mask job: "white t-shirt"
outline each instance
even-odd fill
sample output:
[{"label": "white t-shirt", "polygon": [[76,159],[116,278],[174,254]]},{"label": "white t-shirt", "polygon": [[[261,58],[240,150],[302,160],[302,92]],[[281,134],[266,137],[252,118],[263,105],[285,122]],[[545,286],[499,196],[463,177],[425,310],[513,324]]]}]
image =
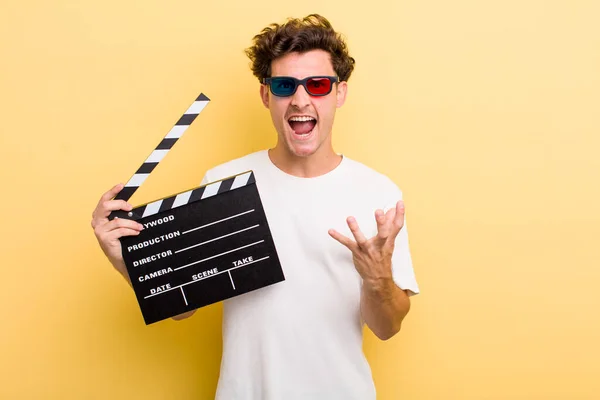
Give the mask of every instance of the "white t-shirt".
[{"label": "white t-shirt", "polygon": [[[361,279],[354,266],[351,252],[327,234],[331,227],[352,239],[346,220],[347,216],[355,216],[363,233],[369,238],[377,233],[374,210],[392,208],[403,194],[389,178],[345,156],[335,169],[324,175],[313,178],[299,178],[283,172],[271,162],[267,151],[263,150],[223,164],[208,171],[202,183],[217,181],[248,170],[254,171],[258,189],[285,277],[285,281],[223,301],[223,351],[216,400],[353,400],[375,400],[375,390],[370,368],[362,350],[363,341],[360,302]],[[413,271],[405,225],[398,236],[393,257],[393,276],[397,285],[416,294],[419,290]]]}]

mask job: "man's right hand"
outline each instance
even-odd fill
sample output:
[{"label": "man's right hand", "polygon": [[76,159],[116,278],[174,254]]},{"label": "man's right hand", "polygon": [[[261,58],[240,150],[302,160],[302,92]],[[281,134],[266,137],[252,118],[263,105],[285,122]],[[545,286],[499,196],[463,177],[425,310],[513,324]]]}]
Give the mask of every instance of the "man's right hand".
[{"label": "man's right hand", "polygon": [[125,236],[136,236],[143,229],[143,225],[132,220],[116,218],[109,222],[108,217],[112,211],[121,210],[128,211],[132,211],[132,205],[123,200],[112,200],[123,188],[124,184],[118,184],[102,196],[95,210],[93,211],[91,225],[98,241],[103,251],[109,260],[117,270],[123,274],[126,279],[128,278],[124,265],[122,254],[121,245],[119,238]]},{"label": "man's right hand", "polygon": [[[112,200],[123,188],[124,184],[118,184],[102,196],[97,206],[92,215],[91,225],[94,230],[97,239],[102,249],[109,260],[118,272],[120,272],[130,285],[132,285],[125,265],[123,260],[121,244],[119,238],[126,236],[136,236],[143,229],[143,225],[132,220],[116,218],[111,221],[108,218],[111,212],[116,210],[131,211],[133,206],[123,200]],[[192,310],[173,317],[174,320],[181,320],[189,317],[194,314],[196,310]]]}]

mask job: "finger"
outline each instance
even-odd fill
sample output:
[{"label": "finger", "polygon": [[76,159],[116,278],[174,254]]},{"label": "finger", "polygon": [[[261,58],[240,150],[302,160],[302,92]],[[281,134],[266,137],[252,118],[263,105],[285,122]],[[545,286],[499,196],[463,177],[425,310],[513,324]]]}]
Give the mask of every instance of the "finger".
[{"label": "finger", "polygon": [[375,218],[377,223],[377,227],[378,237],[385,240],[386,236],[386,215],[383,210],[379,209],[378,208],[375,212]]},{"label": "finger", "polygon": [[111,189],[102,195],[100,202],[101,203],[112,199],[124,188],[124,184],[120,183],[116,185]]},{"label": "finger", "polygon": [[93,213],[94,218],[97,214],[97,210],[106,202],[114,198],[124,187],[124,186],[121,182],[102,195]]},{"label": "finger", "polygon": [[404,214],[405,214],[403,201],[398,201],[395,208],[389,210],[386,214],[386,223],[385,236],[386,240],[389,238],[395,239],[401,230],[404,225]]},{"label": "finger", "polygon": [[101,202],[96,209],[93,214],[93,218],[98,219],[98,218],[103,219],[107,218],[113,210],[114,211],[119,210],[130,211],[134,208],[132,205],[124,200],[106,200],[108,201]]},{"label": "finger", "polygon": [[366,243],[367,239],[364,235],[360,229],[356,220],[354,217],[348,217],[347,222],[350,229],[354,237],[356,242],[359,246],[359,247],[363,247]]},{"label": "finger", "polygon": [[102,232],[110,232],[117,229],[125,228],[140,231],[144,229],[142,224],[132,220],[121,218],[117,218],[103,225],[98,229]]},{"label": "finger", "polygon": [[385,213],[381,218],[382,223],[378,224],[378,229],[377,238],[381,241],[386,241],[392,233],[392,228],[393,220],[395,213],[395,207],[386,211]]},{"label": "finger", "polygon": [[118,228],[106,233],[105,239],[108,241],[113,240],[117,240],[122,237],[129,236],[136,236],[140,234],[140,231],[133,229],[122,227],[123,228]]},{"label": "finger", "polygon": [[357,246],[355,242],[351,239],[345,236],[333,229],[330,229],[328,232],[330,236],[352,251],[355,251]]},{"label": "finger", "polygon": [[129,211],[133,208],[131,204],[124,200],[109,200],[104,202],[103,202],[101,206],[101,209],[108,214],[112,211],[120,210]]},{"label": "finger", "polygon": [[375,212],[375,217],[377,224],[377,228],[378,230],[385,225],[385,215],[383,210],[379,209],[378,208]]},{"label": "finger", "polygon": [[401,201],[398,201],[396,206],[394,220],[394,225],[396,234],[401,230],[404,225],[405,215],[405,207],[404,202],[400,200]]}]

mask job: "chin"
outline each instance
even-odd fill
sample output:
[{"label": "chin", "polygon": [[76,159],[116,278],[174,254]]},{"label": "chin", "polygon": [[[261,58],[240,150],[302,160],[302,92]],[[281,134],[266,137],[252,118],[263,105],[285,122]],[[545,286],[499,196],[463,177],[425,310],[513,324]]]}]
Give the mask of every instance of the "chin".
[{"label": "chin", "polygon": [[316,149],[292,149],[292,152],[295,156],[300,157],[307,157],[311,156],[316,153]]},{"label": "chin", "polygon": [[285,148],[287,153],[292,156],[299,157],[307,157],[313,155],[316,151],[316,149],[312,147],[300,146],[295,145],[288,142],[287,141]]},{"label": "chin", "polygon": [[320,143],[313,138],[310,142],[302,143],[298,143],[297,141],[291,140],[287,142],[287,147],[290,152],[295,156],[300,157],[308,157],[314,155],[318,151],[320,147]]}]

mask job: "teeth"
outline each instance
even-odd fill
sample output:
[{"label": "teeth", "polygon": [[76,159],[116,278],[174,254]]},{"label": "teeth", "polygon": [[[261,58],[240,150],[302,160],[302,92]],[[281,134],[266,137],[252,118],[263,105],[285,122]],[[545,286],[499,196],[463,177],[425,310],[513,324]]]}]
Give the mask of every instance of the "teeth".
[{"label": "teeth", "polygon": [[289,119],[289,121],[302,122],[311,121],[315,120],[315,118],[306,116],[300,116],[298,117],[293,117]]}]

